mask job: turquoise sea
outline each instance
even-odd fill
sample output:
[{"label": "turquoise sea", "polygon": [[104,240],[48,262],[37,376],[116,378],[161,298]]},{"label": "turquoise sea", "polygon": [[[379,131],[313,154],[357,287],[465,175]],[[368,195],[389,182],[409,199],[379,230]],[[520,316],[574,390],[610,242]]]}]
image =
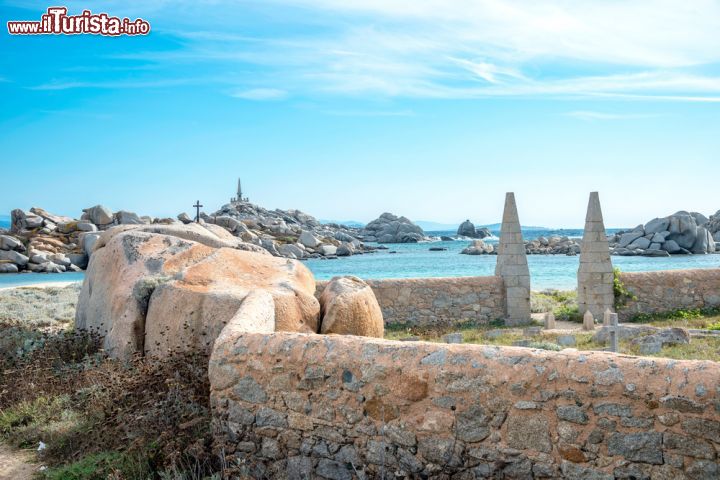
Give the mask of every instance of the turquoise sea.
[{"label": "turquoise sea", "polygon": [[[368,279],[459,276],[482,276],[494,274],[496,259],[494,255],[471,256],[458,253],[471,242],[465,240],[411,244],[387,244],[388,249],[369,254],[358,255],[330,260],[312,259],[304,262],[320,281],[339,275],[353,275]],[[548,288],[575,289],[579,257],[560,255],[528,255],[533,290],[540,290]],[[667,258],[637,257],[612,257],[613,264],[624,271],[645,271],[699,268],[720,268],[720,255],[681,255]],[[58,274],[0,274],[0,288],[46,282],[83,280],[83,273],[72,273]],[[582,230],[566,230],[544,231],[531,230],[524,232],[525,238],[531,239],[541,235],[565,235],[576,238],[582,235]],[[451,235],[455,232],[427,232],[432,235]],[[445,247],[446,251],[429,251],[429,247]],[[497,238],[485,239],[492,243],[497,242]]]},{"label": "turquoise sea", "polygon": [[[359,255],[333,260],[310,259],[305,262],[318,279],[329,279],[336,275],[354,275],[367,279],[459,276],[480,276],[493,275],[496,262],[496,255],[461,255],[460,251],[470,243],[465,240],[413,244],[401,244],[387,245],[390,249],[371,254]],[[564,289],[574,289],[576,285],[576,275],[580,256],[552,255],[529,255],[528,260],[531,276],[532,290],[540,290],[549,288]],[[627,272],[701,268],[720,268],[720,255],[681,255],[665,258],[611,256],[614,265]],[[540,234],[545,236],[556,235],[566,235],[570,237],[580,237],[583,230],[566,230],[562,231],[529,231],[523,233],[526,239],[536,238]],[[447,251],[429,251],[430,246],[447,248]],[[432,235],[448,235],[453,232],[428,232]],[[485,241],[492,243],[498,242],[496,238]],[[617,229],[608,229],[609,234]]]}]

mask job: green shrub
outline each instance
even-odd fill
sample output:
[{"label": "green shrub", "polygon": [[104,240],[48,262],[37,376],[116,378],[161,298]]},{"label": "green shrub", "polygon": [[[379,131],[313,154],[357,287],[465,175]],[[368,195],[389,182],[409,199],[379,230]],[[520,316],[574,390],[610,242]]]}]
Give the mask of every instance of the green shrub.
[{"label": "green shrub", "polygon": [[709,307],[711,308],[691,309],[680,309],[666,312],[656,313],[639,313],[632,316],[629,320],[629,322],[638,323],[645,323],[658,320],[690,320],[713,316],[720,314],[720,308],[716,307]]},{"label": "green shrub", "polygon": [[622,281],[620,277],[622,272],[619,268],[615,267],[613,270],[613,280],[614,302],[615,309],[618,310],[622,308],[626,304],[628,300],[637,300],[637,297],[628,290],[625,285]]},{"label": "green shrub", "polygon": [[580,313],[577,305],[559,306],[554,312],[556,319],[561,320],[577,322],[582,322],[582,316]]},{"label": "green shrub", "polygon": [[139,456],[113,451],[111,452],[103,452],[89,455],[75,462],[65,466],[49,469],[43,472],[42,478],[49,480],[104,480],[110,478],[139,479],[152,478],[148,460]]}]

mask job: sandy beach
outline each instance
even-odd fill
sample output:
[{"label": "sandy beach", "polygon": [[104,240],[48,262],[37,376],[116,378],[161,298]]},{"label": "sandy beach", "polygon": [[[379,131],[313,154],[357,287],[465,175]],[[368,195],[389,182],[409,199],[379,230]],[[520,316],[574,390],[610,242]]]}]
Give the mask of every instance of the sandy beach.
[{"label": "sandy beach", "polygon": [[49,288],[63,288],[79,282],[69,281],[58,281],[54,282],[50,281],[48,282],[36,283],[32,284],[17,286],[4,287],[0,287],[0,291],[4,291],[18,289],[26,289]]}]

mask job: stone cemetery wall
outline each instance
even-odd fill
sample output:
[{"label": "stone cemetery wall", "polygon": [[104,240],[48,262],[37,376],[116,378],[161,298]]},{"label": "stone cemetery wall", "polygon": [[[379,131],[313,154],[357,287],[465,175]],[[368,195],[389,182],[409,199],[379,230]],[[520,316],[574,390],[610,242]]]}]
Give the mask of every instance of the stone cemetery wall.
[{"label": "stone cemetery wall", "polygon": [[229,464],[240,465],[238,474],[258,478],[398,478],[404,476],[415,478],[553,478],[610,480],[614,478],[719,479],[718,454],[720,447],[720,364],[704,361],[681,361],[623,356],[602,352],[551,352],[513,347],[399,342],[348,336],[328,336],[278,333],[221,335],[210,362],[211,401],[216,442],[223,448]]},{"label": "stone cemetery wall", "polygon": [[629,291],[633,293],[637,300],[629,300],[625,306],[618,311],[621,320],[626,320],[639,313],[659,313],[668,312],[680,309],[692,309],[712,307],[720,307],[720,269],[696,269],[692,270],[672,270],[651,272],[621,273],[621,280]]},{"label": "stone cemetery wall", "polygon": [[[493,276],[482,277],[430,278],[365,280],[372,288],[381,307],[386,324],[405,324],[409,326],[419,326],[460,323],[471,320],[480,323],[487,323],[505,316],[505,297],[502,278]],[[320,295],[327,282],[317,282],[316,297]]]}]

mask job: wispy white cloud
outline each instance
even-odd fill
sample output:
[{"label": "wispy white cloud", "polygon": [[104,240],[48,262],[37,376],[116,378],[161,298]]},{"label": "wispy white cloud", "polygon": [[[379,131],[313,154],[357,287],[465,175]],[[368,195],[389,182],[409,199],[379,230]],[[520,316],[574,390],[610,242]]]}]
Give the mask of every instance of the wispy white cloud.
[{"label": "wispy white cloud", "polygon": [[[232,89],[223,88],[233,97],[254,100],[274,100],[291,94],[439,98],[543,97],[712,102],[720,102],[720,2],[708,0],[683,3],[672,0],[650,0],[646,2],[535,0],[342,0],[271,0],[257,1],[213,0],[213,11],[223,15],[209,14],[207,3],[188,0],[149,2],[97,1],[94,9],[150,18],[154,34],[177,38],[180,47],[165,51],[138,52],[113,57],[115,61],[138,60],[173,71],[174,67],[207,67],[219,72],[243,72],[230,80],[217,82],[234,84]],[[111,88],[115,83],[78,82],[40,84],[36,89]],[[118,88],[152,88],[155,81],[118,81]]]},{"label": "wispy white cloud", "polygon": [[109,81],[73,81],[55,80],[45,83],[28,87],[31,90],[47,91],[77,89],[146,89],[161,88],[190,85],[195,84],[222,83],[218,78],[202,77],[204,78],[165,78],[146,80],[125,79]]},{"label": "wispy white cloud", "polygon": [[624,120],[641,119],[657,117],[657,114],[625,114],[591,111],[571,111],[564,114],[567,116],[586,121],[601,121]]},{"label": "wispy white cloud", "polygon": [[233,97],[248,100],[262,101],[265,100],[279,100],[287,97],[288,92],[284,90],[272,88],[257,88],[253,89],[236,91],[230,94]]},{"label": "wispy white cloud", "polygon": [[352,117],[408,117],[416,115],[412,110],[336,110],[327,110],[322,112],[330,116]]}]

